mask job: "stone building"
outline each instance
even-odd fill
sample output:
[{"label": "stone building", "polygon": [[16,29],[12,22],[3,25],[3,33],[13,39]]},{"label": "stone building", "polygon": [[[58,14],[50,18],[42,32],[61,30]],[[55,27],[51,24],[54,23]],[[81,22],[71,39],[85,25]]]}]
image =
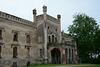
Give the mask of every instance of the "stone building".
[{"label": "stone building", "polygon": [[29,21],[22,18],[17,17],[13,15],[3,12],[0,11],[0,67],[17,67],[28,66],[38,64],[48,63],[57,64],[75,63],[77,63],[77,51],[75,42],[71,41],[74,40],[62,31],[61,33],[61,16],[59,15],[57,15],[57,18],[55,18],[47,14],[47,7],[45,6],[43,6],[43,14],[37,16],[36,9],[33,10],[33,17],[34,21]]}]

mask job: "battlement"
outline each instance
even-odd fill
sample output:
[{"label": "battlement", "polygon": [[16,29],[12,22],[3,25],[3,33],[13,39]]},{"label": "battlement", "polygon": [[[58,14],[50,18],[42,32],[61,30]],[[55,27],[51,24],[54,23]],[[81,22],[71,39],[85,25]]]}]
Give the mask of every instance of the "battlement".
[{"label": "battlement", "polygon": [[58,23],[58,20],[55,18],[49,15],[47,15],[47,20],[49,20],[53,22]]},{"label": "battlement", "polygon": [[[46,17],[47,15],[47,20],[49,20],[53,22],[58,23],[58,19],[55,18],[47,14]],[[43,20],[44,17],[42,13],[41,15],[36,16],[36,19],[39,20]]]},{"label": "battlement", "polygon": [[7,14],[9,13],[1,12],[0,10],[0,18],[8,19],[9,20],[21,23],[22,24],[23,24],[34,27],[34,22],[30,21],[17,17],[13,15]]}]

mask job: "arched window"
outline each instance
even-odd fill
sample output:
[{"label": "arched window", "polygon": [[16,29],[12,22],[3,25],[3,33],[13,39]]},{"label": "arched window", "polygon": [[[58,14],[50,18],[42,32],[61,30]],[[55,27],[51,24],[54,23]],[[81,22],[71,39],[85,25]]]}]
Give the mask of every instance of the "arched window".
[{"label": "arched window", "polygon": [[30,43],[30,35],[27,35],[26,38],[26,42],[29,43]]},{"label": "arched window", "polygon": [[57,42],[57,37],[55,37],[55,42]]},{"label": "arched window", "polygon": [[48,41],[51,42],[51,38],[52,37],[48,36]]},{"label": "arched window", "polygon": [[52,35],[52,42],[54,42],[54,35]]}]

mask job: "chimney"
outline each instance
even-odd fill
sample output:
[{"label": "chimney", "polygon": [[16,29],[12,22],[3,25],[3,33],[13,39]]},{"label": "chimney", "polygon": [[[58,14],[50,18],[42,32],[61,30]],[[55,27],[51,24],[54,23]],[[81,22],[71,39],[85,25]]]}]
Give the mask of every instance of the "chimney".
[{"label": "chimney", "polygon": [[34,22],[36,22],[36,13],[37,15],[36,10],[35,8],[33,11],[33,14]]}]

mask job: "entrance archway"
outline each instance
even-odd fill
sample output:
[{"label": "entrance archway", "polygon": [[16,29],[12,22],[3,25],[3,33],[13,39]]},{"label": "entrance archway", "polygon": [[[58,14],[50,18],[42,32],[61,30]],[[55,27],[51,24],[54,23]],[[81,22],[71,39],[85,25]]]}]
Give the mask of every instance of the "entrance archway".
[{"label": "entrance archway", "polygon": [[51,58],[52,64],[61,64],[61,54],[59,49],[54,48],[51,52]]}]

